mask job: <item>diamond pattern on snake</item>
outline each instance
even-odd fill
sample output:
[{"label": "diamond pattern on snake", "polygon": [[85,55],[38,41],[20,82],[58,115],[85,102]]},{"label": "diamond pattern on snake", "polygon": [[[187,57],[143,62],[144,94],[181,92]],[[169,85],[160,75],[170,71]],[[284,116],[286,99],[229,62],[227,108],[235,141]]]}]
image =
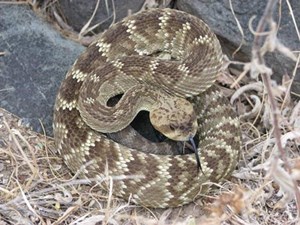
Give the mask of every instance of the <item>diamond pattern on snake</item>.
[{"label": "diamond pattern on snake", "polygon": [[[174,207],[186,204],[194,200],[207,190],[210,182],[217,182],[231,174],[238,161],[241,143],[241,137],[238,119],[228,102],[214,83],[217,78],[222,72],[223,53],[219,42],[215,35],[203,21],[187,13],[171,9],[152,9],[132,15],[113,25],[85,50],[70,69],[60,87],[56,100],[54,112],[54,138],[58,150],[65,163],[73,173],[80,171],[83,177],[94,178],[104,178],[108,176],[125,178],[113,180],[113,194],[137,204],[149,207]],[[166,141],[159,143],[152,142],[140,135],[130,125],[140,111],[149,111],[149,119],[154,129],[166,137]],[[121,96],[113,105],[108,102],[116,96]],[[182,154],[185,149],[194,149],[195,153]],[[103,189],[108,186],[103,184]],[[195,146],[193,140],[197,140]]]}]

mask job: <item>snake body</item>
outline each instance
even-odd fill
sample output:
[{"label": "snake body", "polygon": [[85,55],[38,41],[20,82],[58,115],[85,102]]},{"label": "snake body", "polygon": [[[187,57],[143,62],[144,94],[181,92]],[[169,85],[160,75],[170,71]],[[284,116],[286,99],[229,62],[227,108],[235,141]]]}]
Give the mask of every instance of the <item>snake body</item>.
[{"label": "snake body", "polygon": [[[108,175],[118,179],[113,179],[113,193],[125,199],[130,199],[135,203],[149,207],[175,207],[191,202],[207,189],[211,183],[230,175],[238,160],[241,143],[239,121],[225,97],[213,84],[217,77],[222,71],[222,52],[218,40],[206,24],[199,19],[186,13],[169,9],[154,9],[130,16],[112,26],[87,48],[68,72],[59,90],[56,100],[54,112],[54,134],[55,142],[61,156],[68,167],[75,173],[80,171],[84,177],[105,179]],[[150,111],[150,120],[154,127],[170,138],[176,141],[185,141],[191,134],[199,139],[197,151],[200,156],[201,170],[198,170],[195,154],[173,155],[160,155],[141,151],[132,145],[127,146],[110,138],[106,133],[120,132],[126,128],[140,110]],[[123,95],[115,106],[108,106],[106,101],[119,94]],[[110,188],[105,183],[101,185],[106,189]],[[155,143],[151,143],[149,148],[155,148]],[[138,139],[130,142],[138,142]]]}]

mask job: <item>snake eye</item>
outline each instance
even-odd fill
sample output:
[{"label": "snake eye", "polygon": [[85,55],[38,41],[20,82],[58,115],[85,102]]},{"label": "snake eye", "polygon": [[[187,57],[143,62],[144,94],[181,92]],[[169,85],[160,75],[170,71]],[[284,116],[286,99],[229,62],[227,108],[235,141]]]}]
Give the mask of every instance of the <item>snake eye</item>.
[{"label": "snake eye", "polygon": [[174,125],[170,125],[169,127],[172,131],[176,131],[174,130],[176,129]]}]

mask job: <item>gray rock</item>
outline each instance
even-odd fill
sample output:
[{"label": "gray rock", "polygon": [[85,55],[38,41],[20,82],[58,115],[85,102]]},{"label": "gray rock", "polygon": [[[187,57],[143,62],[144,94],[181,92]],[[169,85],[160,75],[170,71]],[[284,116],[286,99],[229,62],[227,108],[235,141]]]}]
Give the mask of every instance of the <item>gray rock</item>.
[{"label": "gray rock", "polygon": [[47,134],[51,134],[52,130],[52,120],[54,100],[59,86],[68,69],[78,56],[84,49],[82,46],[64,38],[45,21],[37,16],[29,7],[22,5],[4,4],[0,4],[0,52],[5,52],[5,56],[0,56],[0,106],[17,115],[23,118],[23,122],[31,126],[38,132],[42,132],[41,121],[46,128]]},{"label": "gray rock", "polygon": [[[98,23],[101,23],[97,32],[100,32],[106,29],[113,22],[114,12],[115,14],[115,22],[120,20],[128,15],[130,10],[132,13],[136,12],[141,9],[144,3],[144,0],[133,0],[124,2],[124,0],[115,0],[113,1],[100,1],[99,6],[95,15],[92,21],[91,25],[94,25]],[[71,1],[69,0],[60,0],[58,4],[60,5],[60,9],[62,12],[68,23],[75,31],[79,32],[82,28],[89,20],[95,9],[96,4],[97,0],[90,1],[82,0]],[[114,3],[114,6],[111,4]],[[115,10],[112,9],[115,8]]]},{"label": "gray rock", "polygon": [[[242,37],[230,8],[229,1],[186,0],[178,0],[176,5],[179,9],[200,17],[206,22],[219,37],[223,45],[224,52],[230,57],[235,50],[240,44]],[[245,35],[243,46],[238,54],[233,57],[236,60],[248,62],[251,57],[251,49],[254,35],[250,31],[248,25],[251,17],[256,16],[253,22],[253,28],[255,29],[260,18],[264,11],[267,1],[255,0],[248,0],[244,1],[232,1],[234,12],[242,27]],[[300,50],[300,44],[289,10],[287,6],[286,1],[282,1],[281,11],[281,20],[280,27],[278,31],[278,37],[282,43],[295,52]],[[283,74],[287,74],[291,75],[296,63],[278,52],[267,54],[266,61],[268,66],[271,67],[274,73],[274,78],[280,82]],[[295,18],[300,18],[300,0],[290,0]],[[292,88],[296,93],[300,94],[300,70],[298,70]],[[275,16],[275,21],[278,21],[279,12],[278,5],[274,12]]]}]

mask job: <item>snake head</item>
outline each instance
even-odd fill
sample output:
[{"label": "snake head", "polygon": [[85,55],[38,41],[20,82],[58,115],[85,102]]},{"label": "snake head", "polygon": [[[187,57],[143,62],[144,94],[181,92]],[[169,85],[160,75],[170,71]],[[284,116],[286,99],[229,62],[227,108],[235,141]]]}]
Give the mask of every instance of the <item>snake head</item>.
[{"label": "snake head", "polygon": [[196,115],[192,104],[184,98],[174,97],[170,99],[159,104],[150,111],[150,121],[155,129],[160,132],[168,138],[175,141],[188,141],[190,138],[195,136],[198,127]]}]

